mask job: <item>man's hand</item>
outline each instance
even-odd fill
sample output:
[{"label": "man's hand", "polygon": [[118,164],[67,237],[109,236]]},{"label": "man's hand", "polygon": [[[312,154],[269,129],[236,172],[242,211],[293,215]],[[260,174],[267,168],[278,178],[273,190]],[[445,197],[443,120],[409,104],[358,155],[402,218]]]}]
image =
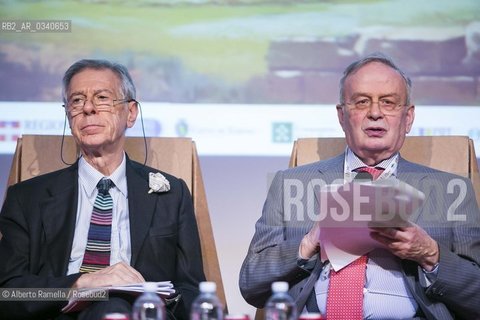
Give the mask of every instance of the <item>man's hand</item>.
[{"label": "man's hand", "polygon": [[94,272],[82,274],[73,285],[73,289],[86,288],[91,288],[107,286],[118,285],[123,285],[128,284],[145,282],[145,280],[141,274],[136,270],[134,268],[123,262],[121,262],[116,264]]},{"label": "man's hand", "polygon": [[426,231],[417,225],[409,222],[408,226],[402,227],[371,227],[371,237],[377,241],[383,244],[395,255],[403,259],[413,260],[418,263],[421,267],[427,271],[431,271],[438,262],[439,258],[439,250],[437,242],[428,235]]},{"label": "man's hand", "polygon": [[320,231],[318,221],[312,228],[303,238],[300,244],[299,250],[299,254],[302,259],[309,259],[314,255],[319,252],[320,248],[319,239]]}]

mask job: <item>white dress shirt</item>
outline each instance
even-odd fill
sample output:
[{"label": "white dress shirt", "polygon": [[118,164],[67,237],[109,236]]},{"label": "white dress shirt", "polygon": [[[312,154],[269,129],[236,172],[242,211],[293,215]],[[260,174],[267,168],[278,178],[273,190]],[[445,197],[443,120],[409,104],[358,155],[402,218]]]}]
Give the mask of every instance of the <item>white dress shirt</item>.
[{"label": "white dress shirt", "polygon": [[78,273],[82,264],[88,237],[88,234],[93,207],[98,191],[96,187],[97,183],[103,178],[111,179],[115,185],[109,191],[113,201],[111,238],[111,243],[110,266],[122,261],[130,265],[131,255],[130,228],[128,204],[128,196],[126,176],[126,158],[124,153],[123,159],[120,165],[110,176],[106,177],[95,169],[82,157],[79,159],[78,168],[78,184],[79,188],[76,221],[72,249],[70,256],[67,274]]},{"label": "white dress shirt", "polygon": [[[406,319],[414,317],[418,308],[418,304],[414,299],[408,287],[402,272],[400,259],[395,256],[385,249],[375,249],[368,254],[368,260],[366,268],[366,277],[364,290],[363,315],[363,319]],[[316,300],[321,313],[325,316],[330,272],[331,268],[330,263],[327,263],[323,269],[315,285]],[[347,147],[345,161],[345,170],[344,174],[347,181],[351,181],[355,175],[352,171],[361,167],[367,166]],[[398,153],[390,158],[383,161],[376,166],[385,169],[379,179],[395,176],[399,157]]]}]

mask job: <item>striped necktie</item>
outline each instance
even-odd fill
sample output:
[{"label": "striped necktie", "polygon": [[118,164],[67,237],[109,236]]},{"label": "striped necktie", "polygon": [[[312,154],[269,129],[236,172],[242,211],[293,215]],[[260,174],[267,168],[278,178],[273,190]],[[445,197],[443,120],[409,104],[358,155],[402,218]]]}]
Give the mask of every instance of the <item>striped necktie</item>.
[{"label": "striped necktie", "polygon": [[90,272],[97,271],[110,265],[111,235],[112,214],[113,204],[112,198],[108,190],[113,187],[114,183],[109,179],[104,178],[97,183],[98,194],[94,203],[89,229],[87,243],[80,272]]},{"label": "striped necktie", "polygon": [[[327,319],[340,320],[358,320],[363,319],[363,291],[365,283],[365,273],[367,262],[367,256],[363,255],[353,262],[337,272],[331,269],[329,286],[327,298]],[[361,177],[361,173],[368,172],[369,180],[374,180],[378,178],[384,170],[383,168],[363,167],[356,170],[358,174],[359,179],[365,179],[365,176]]]}]

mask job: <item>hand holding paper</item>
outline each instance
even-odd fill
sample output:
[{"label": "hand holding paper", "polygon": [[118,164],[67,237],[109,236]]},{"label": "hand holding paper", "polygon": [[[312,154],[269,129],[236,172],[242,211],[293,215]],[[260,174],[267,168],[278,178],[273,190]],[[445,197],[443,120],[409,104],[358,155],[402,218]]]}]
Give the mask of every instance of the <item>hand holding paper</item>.
[{"label": "hand holding paper", "polygon": [[372,238],[384,245],[395,255],[401,258],[415,261],[424,269],[428,271],[432,270],[438,261],[439,255],[438,243],[430,237],[427,232],[415,224],[410,222],[407,226],[395,228],[389,227],[379,227],[371,228],[372,232],[371,233]]},{"label": "hand holding paper", "polygon": [[303,238],[300,244],[299,253],[300,257],[304,259],[309,259],[314,255],[319,252],[320,248],[319,239],[320,231],[319,222],[316,222],[314,226],[312,228]]}]

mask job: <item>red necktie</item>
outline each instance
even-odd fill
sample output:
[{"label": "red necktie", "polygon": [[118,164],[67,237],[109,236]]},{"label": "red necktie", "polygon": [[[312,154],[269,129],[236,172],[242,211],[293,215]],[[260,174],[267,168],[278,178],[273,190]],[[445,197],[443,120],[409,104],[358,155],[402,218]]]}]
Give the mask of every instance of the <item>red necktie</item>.
[{"label": "red necktie", "polygon": [[[352,320],[363,319],[363,291],[365,283],[365,273],[367,261],[367,257],[365,254],[347,266],[337,272],[331,269],[328,294],[327,299],[327,319],[332,320]],[[371,174],[374,180],[380,176],[384,169],[371,167],[358,168],[357,172],[367,172]]]},{"label": "red necktie", "polygon": [[380,168],[372,167],[362,167],[355,170],[357,173],[362,172],[367,172],[371,174],[374,180],[378,179],[381,174],[383,173],[384,169],[379,167]]}]

